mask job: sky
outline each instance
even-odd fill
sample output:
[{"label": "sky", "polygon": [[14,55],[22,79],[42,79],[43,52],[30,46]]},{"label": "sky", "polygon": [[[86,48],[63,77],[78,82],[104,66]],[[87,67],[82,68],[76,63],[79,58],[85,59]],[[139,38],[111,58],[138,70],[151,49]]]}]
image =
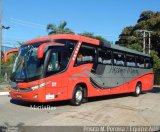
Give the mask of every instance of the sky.
[{"label": "sky", "polygon": [[57,25],[63,20],[67,21],[67,27],[71,29],[77,33],[81,33],[85,31],[92,32],[96,35],[100,35],[104,37],[108,40],[114,42],[118,40],[118,37],[124,27],[136,24],[137,20],[139,17],[141,12],[145,10],[160,11],[160,0],[22,0],[0,0],[3,4],[0,5],[0,9],[2,10],[2,25],[11,27],[7,30],[3,30],[2,35],[3,41],[3,45],[10,46],[15,46],[18,41],[22,42],[38,37],[47,35],[46,27],[48,23],[53,23]]}]

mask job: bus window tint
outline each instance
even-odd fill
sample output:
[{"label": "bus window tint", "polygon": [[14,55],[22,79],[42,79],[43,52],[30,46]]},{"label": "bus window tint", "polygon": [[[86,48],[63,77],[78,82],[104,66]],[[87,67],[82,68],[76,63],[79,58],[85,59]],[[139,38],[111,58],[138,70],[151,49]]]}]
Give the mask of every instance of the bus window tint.
[{"label": "bus window tint", "polygon": [[135,67],[136,65],[135,61],[135,57],[132,55],[126,55],[126,63],[127,67]]},{"label": "bus window tint", "polygon": [[148,69],[152,68],[153,65],[152,64],[151,58],[145,58],[145,68]]},{"label": "bus window tint", "polygon": [[137,67],[142,68],[144,68],[144,58],[142,57],[138,57],[137,60]]},{"label": "bus window tint", "polygon": [[106,65],[108,64],[109,65],[113,64],[112,63],[112,62],[111,59],[112,61],[111,56],[111,51],[105,50],[107,51],[101,50],[99,52],[98,63]]},{"label": "bus window tint", "polygon": [[113,55],[113,59],[114,65],[119,66],[124,66],[124,55],[122,53],[114,52]]},{"label": "bus window tint", "polygon": [[52,52],[51,55],[48,65],[47,70],[47,72],[51,72],[55,73],[60,70],[60,62],[59,64],[60,61],[59,60],[60,56],[59,58],[59,53],[57,52]]},{"label": "bus window tint", "polygon": [[93,63],[95,60],[95,48],[88,46],[82,44],[82,45],[77,56],[76,63],[76,65],[87,63]]}]

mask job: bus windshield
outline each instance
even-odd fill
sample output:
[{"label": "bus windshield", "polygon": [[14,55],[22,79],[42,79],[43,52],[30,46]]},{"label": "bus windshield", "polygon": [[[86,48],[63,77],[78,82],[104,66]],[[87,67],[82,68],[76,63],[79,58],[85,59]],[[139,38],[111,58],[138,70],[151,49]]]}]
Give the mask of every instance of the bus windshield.
[{"label": "bus windshield", "polygon": [[62,71],[63,70],[67,67],[69,60],[73,51],[75,45],[72,43],[65,44],[64,46],[55,46],[49,49],[45,54],[47,54],[47,52],[49,52],[48,57],[49,55],[49,59],[44,56],[42,59],[39,59],[37,55],[38,49],[38,48],[42,43],[40,44],[35,44],[25,45],[20,47],[19,52],[15,60],[15,64],[14,62],[11,78],[10,77],[11,81],[22,82],[34,81],[34,80],[49,76]]},{"label": "bus windshield", "polygon": [[35,78],[40,77],[41,73],[42,74],[43,65],[42,60],[38,59],[37,54],[38,47],[33,45],[28,45],[26,46],[21,46],[21,47],[17,56],[15,60],[15,61],[12,72],[12,76],[14,76],[14,79],[18,80],[16,81],[21,81],[28,80],[32,78]]}]

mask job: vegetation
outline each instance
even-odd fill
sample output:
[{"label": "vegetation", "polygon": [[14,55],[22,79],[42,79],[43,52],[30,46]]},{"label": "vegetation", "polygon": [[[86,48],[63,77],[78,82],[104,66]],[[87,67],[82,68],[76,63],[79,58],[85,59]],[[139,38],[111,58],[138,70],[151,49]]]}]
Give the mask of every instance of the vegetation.
[{"label": "vegetation", "polygon": [[[47,25],[47,29],[48,35],[55,34],[75,34],[74,31],[69,28],[66,28],[67,24],[67,22],[65,21],[61,21],[59,26],[57,26],[54,24],[49,24]],[[110,42],[101,36],[99,35],[94,35],[94,33],[90,32],[82,32],[84,33],[79,33],[79,35],[80,35],[96,39],[100,40],[107,43],[111,43]]]},{"label": "vegetation", "polygon": [[[148,11],[143,11],[138,19],[136,24],[132,26],[129,26],[124,28],[119,36],[121,38],[115,43],[138,51],[142,51],[143,40],[143,36],[142,35],[138,30],[146,30],[153,31],[151,34],[151,46],[152,44],[151,51],[151,56],[153,57],[154,63],[154,70],[156,71],[160,71],[160,36],[160,12]],[[148,43],[147,39],[146,38],[146,43]]]},{"label": "vegetation", "polygon": [[84,33],[79,33],[79,35],[88,37],[92,38],[97,39],[106,43],[110,43],[110,42],[101,36],[99,35],[94,35],[94,33],[90,32],[82,32]]},{"label": "vegetation", "polygon": [[61,21],[59,26],[57,26],[54,24],[49,24],[47,25],[47,29],[48,35],[55,34],[74,34],[74,33],[71,29],[67,28],[66,29],[67,22],[65,21]]},{"label": "vegetation", "polygon": [[13,63],[15,59],[16,53],[10,53],[8,56],[7,62],[4,62],[2,58],[1,72],[0,78],[0,82],[3,82],[8,81],[10,75],[12,70]]}]

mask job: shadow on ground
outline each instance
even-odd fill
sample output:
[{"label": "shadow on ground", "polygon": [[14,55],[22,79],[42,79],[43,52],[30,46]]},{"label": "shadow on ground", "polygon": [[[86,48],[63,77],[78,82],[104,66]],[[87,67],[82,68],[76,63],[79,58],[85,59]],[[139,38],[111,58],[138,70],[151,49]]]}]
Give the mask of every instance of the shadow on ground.
[{"label": "shadow on ground", "polygon": [[154,89],[149,91],[146,92],[153,93],[160,93],[160,87],[154,87]]}]

